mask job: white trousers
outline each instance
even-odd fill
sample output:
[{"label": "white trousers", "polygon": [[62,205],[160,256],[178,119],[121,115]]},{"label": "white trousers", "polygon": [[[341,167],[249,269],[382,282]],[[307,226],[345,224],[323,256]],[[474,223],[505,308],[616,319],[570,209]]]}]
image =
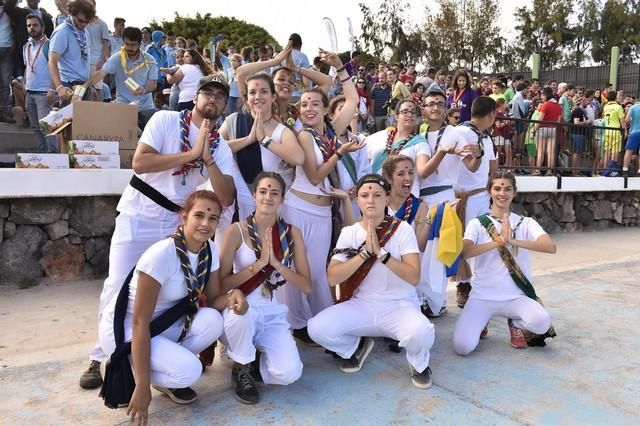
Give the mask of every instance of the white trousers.
[{"label": "white trousers", "polygon": [[260,372],[265,384],[271,384],[286,385],[294,382],[301,377],[303,367],[296,344],[290,331],[287,319],[287,309],[285,305],[276,304],[272,305],[251,305],[248,311],[243,315],[239,315],[227,309],[223,312],[224,324],[224,330],[223,341],[227,347],[227,355],[236,362],[244,365],[254,361],[257,349],[261,352],[260,365]]},{"label": "white trousers", "polygon": [[465,216],[465,221],[464,225],[466,229],[466,227],[472,219],[490,212],[490,202],[489,204],[490,197],[487,191],[469,197],[467,202]]},{"label": "white trousers", "polygon": [[453,344],[455,352],[460,355],[468,355],[476,348],[479,342],[481,332],[493,316],[500,316],[513,320],[513,326],[538,334],[544,334],[550,327],[551,319],[549,314],[540,303],[526,296],[522,296],[516,299],[505,301],[492,301],[469,298],[456,324],[453,337]]},{"label": "white trousers", "polygon": [[350,358],[356,350],[362,336],[379,336],[391,338],[399,341],[399,346],[406,349],[407,360],[417,371],[421,372],[429,366],[430,350],[434,343],[435,337],[434,327],[422,313],[416,301],[368,301],[355,297],[345,302],[329,307],[308,321],[308,333],[314,341],[345,359]]},{"label": "white trousers", "polygon": [[[202,367],[197,354],[209,346],[219,338],[223,329],[223,318],[217,310],[210,308],[199,308],[185,337],[180,343],[176,343],[184,327],[184,319],[179,320],[161,334],[151,338],[150,345],[150,359],[151,383],[165,388],[182,388],[191,386],[199,379],[202,373]],[[115,344],[113,330],[113,318],[105,317],[101,323],[99,333],[99,343],[106,353],[110,355],[115,349]],[[125,340],[132,339],[131,318],[126,318],[125,323]],[[135,371],[135,364],[131,366]]]},{"label": "white trousers", "polygon": [[298,227],[301,231],[305,246],[311,274],[312,290],[310,294],[306,295],[301,292],[294,286],[290,284],[286,284],[277,291],[277,297],[280,302],[287,305],[289,310],[288,321],[293,329],[299,329],[305,327],[309,319],[333,304],[327,277],[327,258],[331,242],[331,235],[332,223],[330,206],[320,206],[304,201],[289,191],[286,196],[281,214],[283,219],[288,223]]},{"label": "white trousers", "polygon": [[[98,320],[100,324],[104,308],[120,291],[128,274],[137,263],[142,254],[153,244],[171,235],[179,224],[179,216],[175,214],[175,221],[163,222],[142,217],[134,216],[121,212],[116,218],[115,229],[111,240],[109,258],[109,269],[108,276],[105,280],[100,298],[98,314]],[[88,355],[91,360],[104,361],[107,357],[97,342]]]}]

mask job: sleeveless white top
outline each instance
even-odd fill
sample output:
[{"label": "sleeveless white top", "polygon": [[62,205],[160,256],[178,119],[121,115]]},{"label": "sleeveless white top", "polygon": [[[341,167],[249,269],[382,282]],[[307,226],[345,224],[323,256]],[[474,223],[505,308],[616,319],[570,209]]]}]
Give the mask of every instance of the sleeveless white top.
[{"label": "sleeveless white top", "polygon": [[[324,196],[327,195],[321,191],[321,188],[328,192],[331,190],[328,178],[323,179],[323,182],[318,185],[313,185],[309,180],[302,166],[296,166],[295,178],[291,188],[303,193]],[[323,158],[322,153],[314,140],[313,144],[314,152],[316,159],[316,166],[322,165],[324,161]]]}]

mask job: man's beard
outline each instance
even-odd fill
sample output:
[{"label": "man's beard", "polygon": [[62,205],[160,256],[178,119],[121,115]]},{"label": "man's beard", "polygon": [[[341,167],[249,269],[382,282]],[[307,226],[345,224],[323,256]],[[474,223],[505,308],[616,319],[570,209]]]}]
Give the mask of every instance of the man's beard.
[{"label": "man's beard", "polygon": [[41,32],[39,33],[35,33],[29,32],[29,36],[33,39],[35,40],[39,40],[42,36],[43,33]]},{"label": "man's beard", "polygon": [[212,121],[214,121],[218,118],[219,114],[217,105],[213,104],[207,103],[204,107],[200,108],[196,105],[196,110],[203,119],[208,119]]}]

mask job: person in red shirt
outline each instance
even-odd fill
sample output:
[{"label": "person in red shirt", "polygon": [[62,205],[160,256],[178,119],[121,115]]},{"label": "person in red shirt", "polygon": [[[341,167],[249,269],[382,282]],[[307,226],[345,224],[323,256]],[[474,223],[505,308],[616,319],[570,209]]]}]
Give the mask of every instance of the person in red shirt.
[{"label": "person in red shirt", "polygon": [[[549,176],[553,175],[553,169],[555,165],[556,135],[559,126],[555,123],[562,121],[562,109],[555,98],[551,87],[545,87],[542,92],[542,97],[543,103],[540,110],[539,122],[534,125],[533,134],[536,139],[538,147],[537,160],[536,165],[539,169],[543,167],[545,155],[547,159],[547,170],[546,175]],[[533,173],[539,175],[539,170]]]},{"label": "person in red shirt", "polygon": [[513,132],[510,119],[509,121],[506,110],[510,107],[503,97],[496,100],[496,120],[493,129],[492,134],[494,145],[497,151],[497,155],[500,160],[500,164],[510,167],[512,166],[512,161],[511,138]]}]

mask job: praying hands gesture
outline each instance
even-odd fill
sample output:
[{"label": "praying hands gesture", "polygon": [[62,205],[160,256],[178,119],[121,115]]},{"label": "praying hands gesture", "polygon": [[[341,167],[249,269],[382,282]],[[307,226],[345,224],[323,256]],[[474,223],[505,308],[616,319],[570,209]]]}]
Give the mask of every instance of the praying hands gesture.
[{"label": "praying hands gesture", "polygon": [[265,128],[264,123],[264,119],[262,111],[258,110],[252,128],[252,132],[254,132],[255,139],[259,142],[266,136]]},{"label": "praying hands gesture", "polygon": [[380,247],[379,242],[373,222],[373,220],[369,220],[367,224],[367,236],[365,242],[365,248],[371,255],[377,256],[380,251]]},{"label": "praying hands gesture", "polygon": [[512,234],[510,222],[508,213],[505,213],[502,218],[502,227],[500,233],[500,235],[505,244],[509,243],[512,238]]},{"label": "praying hands gesture", "polygon": [[212,159],[211,153],[211,149],[209,141],[209,136],[212,128],[212,124],[211,120],[207,119],[203,119],[201,124],[199,133],[197,137],[196,145],[191,151],[200,154],[193,157],[194,160],[201,156],[205,163],[207,163]]},{"label": "praying hands gesture", "polygon": [[262,243],[260,257],[256,262],[256,269],[259,270],[263,269],[266,265],[270,263],[271,253],[271,226],[265,230],[264,234],[261,238]]}]

